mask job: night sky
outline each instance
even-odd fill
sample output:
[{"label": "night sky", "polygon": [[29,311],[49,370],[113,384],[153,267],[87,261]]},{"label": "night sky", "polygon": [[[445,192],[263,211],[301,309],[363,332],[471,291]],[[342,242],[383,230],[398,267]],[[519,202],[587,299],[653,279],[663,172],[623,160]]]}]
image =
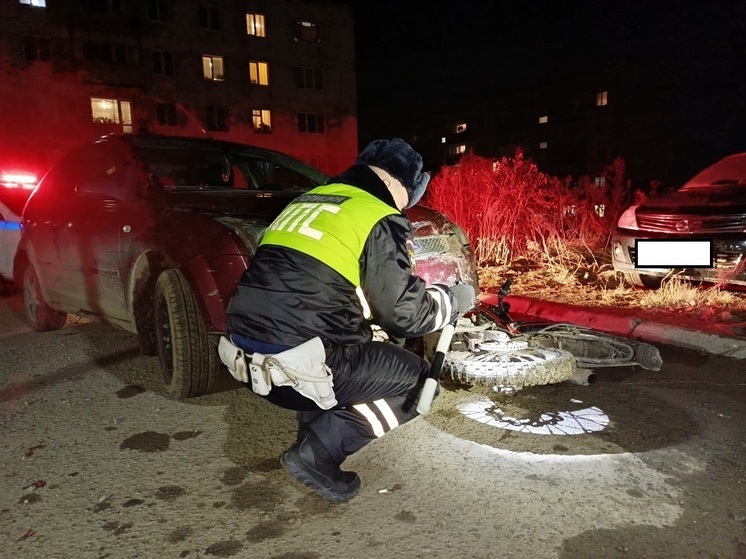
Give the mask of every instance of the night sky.
[{"label": "night sky", "polygon": [[[619,62],[640,62],[667,67],[692,102],[692,111],[721,112],[705,118],[746,118],[746,77],[746,1],[622,0],[614,1],[540,0],[435,2],[431,0],[377,0],[368,2],[352,1],[356,22],[359,124],[363,140],[376,125],[381,130],[380,109],[414,115],[467,101],[489,98],[492,92],[504,93],[521,91],[554,79],[584,74],[588,70]],[[386,132],[396,134],[395,126]]]}]

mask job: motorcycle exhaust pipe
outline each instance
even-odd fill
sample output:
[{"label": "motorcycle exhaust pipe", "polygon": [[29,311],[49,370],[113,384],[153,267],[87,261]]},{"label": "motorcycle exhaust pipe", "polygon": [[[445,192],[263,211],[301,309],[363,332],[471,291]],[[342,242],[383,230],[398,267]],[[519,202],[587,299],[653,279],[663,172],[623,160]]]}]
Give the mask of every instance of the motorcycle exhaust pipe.
[{"label": "motorcycle exhaust pipe", "polygon": [[588,369],[580,368],[576,368],[571,377],[566,380],[566,382],[573,384],[585,386],[595,383],[597,379],[595,373]]}]

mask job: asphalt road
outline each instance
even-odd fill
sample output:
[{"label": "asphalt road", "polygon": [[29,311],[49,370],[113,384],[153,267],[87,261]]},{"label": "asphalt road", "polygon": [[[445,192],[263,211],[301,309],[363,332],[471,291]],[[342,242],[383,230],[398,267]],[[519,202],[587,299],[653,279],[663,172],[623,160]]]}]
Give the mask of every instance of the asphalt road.
[{"label": "asphalt road", "polygon": [[156,359],[139,357],[135,337],[107,326],[71,320],[62,331],[31,333],[20,316],[20,301],[15,297],[0,300],[0,558],[192,558],[224,557],[270,559],[381,558],[514,558],[518,559],[651,558],[746,558],[746,391],[743,361],[670,346],[660,346],[665,365],[659,373],[632,368],[599,371],[597,382],[588,387],[564,384],[532,388],[509,398],[446,384],[430,415],[414,420],[364,448],[344,466],[360,473],[364,487],[349,504],[326,503],[289,478],[276,458],[294,439],[293,413],[273,407],[241,388],[182,402],[171,401],[160,387]]}]

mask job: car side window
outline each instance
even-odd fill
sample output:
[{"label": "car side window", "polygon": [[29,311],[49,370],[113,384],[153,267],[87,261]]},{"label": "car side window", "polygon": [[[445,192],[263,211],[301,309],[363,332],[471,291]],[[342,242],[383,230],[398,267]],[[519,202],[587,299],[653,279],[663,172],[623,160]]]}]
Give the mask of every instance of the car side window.
[{"label": "car side window", "polygon": [[248,159],[248,163],[251,174],[255,177],[260,189],[273,190],[306,190],[315,187],[316,183],[310,178],[290,168],[275,162],[263,159],[256,158]]},{"label": "car side window", "polygon": [[191,168],[194,166],[192,150],[185,146],[157,145],[145,144],[135,147],[135,158],[142,166],[145,173],[150,175],[151,181],[167,189],[194,184]]},{"label": "car side window", "polygon": [[161,143],[145,141],[136,144],[134,151],[135,158],[139,160],[145,173],[149,175],[149,183],[160,186],[165,190],[197,189],[202,190],[260,190],[301,191],[311,189],[324,180],[322,174],[296,160],[289,158],[285,161],[280,155],[260,150],[233,150],[229,144],[205,145],[188,141]]},{"label": "car side window", "polygon": [[210,187],[240,189],[245,189],[249,188],[249,181],[240,165],[233,161],[231,156],[223,154],[219,154],[209,159],[204,166],[204,174],[199,184],[204,187]]},{"label": "car side window", "polygon": [[125,200],[131,197],[130,193],[136,189],[135,169],[132,163],[115,152],[104,149],[92,149],[87,155],[79,169],[79,176],[76,191],[78,195],[85,198],[115,200]]}]

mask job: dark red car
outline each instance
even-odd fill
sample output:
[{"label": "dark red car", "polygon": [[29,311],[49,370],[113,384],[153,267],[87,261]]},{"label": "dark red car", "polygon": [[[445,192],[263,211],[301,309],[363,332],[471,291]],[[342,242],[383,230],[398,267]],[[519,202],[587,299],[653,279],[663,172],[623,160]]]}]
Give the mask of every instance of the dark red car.
[{"label": "dark red car", "polygon": [[[226,306],[258,243],[264,229],[289,201],[304,191],[327,181],[328,177],[300,161],[278,152],[217,140],[125,135],[109,136],[73,150],[48,172],[31,196],[23,212],[22,235],[14,266],[16,280],[22,283],[26,316],[37,332],[62,328],[68,313],[110,323],[138,335],[142,352],[159,356],[164,379],[173,397],[180,398],[207,394],[220,369],[215,342],[226,329]],[[415,228],[417,271],[428,283],[466,281],[476,286],[476,266],[473,252],[462,230],[439,213],[418,206],[407,212]]]}]

